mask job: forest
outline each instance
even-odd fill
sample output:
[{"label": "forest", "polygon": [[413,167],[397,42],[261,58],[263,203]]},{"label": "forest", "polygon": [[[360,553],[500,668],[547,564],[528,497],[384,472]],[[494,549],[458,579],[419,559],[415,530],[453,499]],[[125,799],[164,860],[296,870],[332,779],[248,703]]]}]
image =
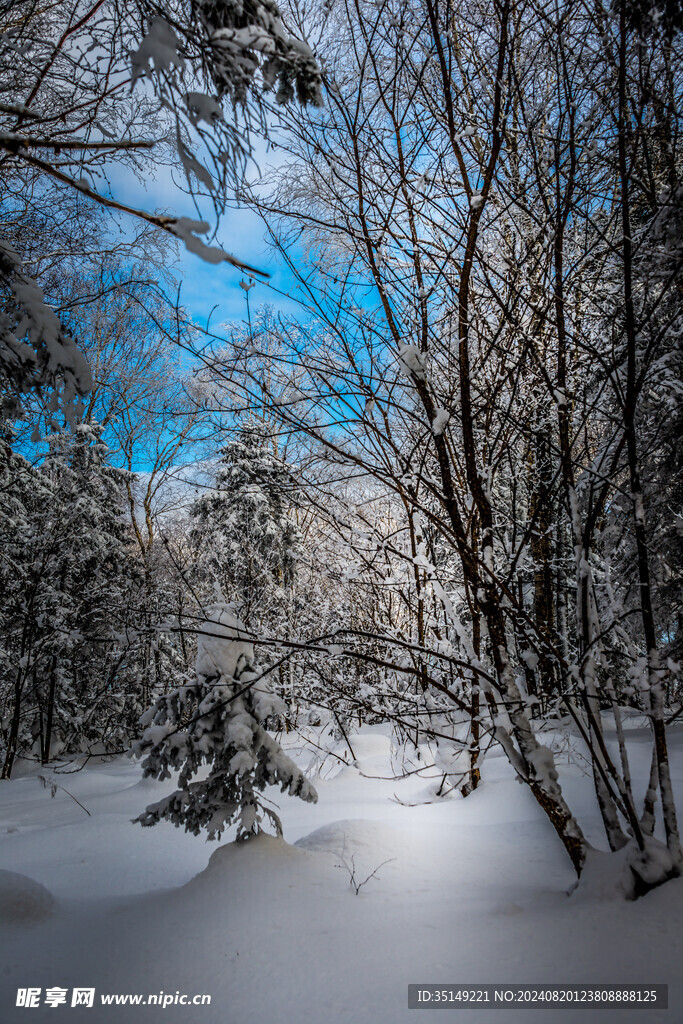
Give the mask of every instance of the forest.
[{"label": "forest", "polygon": [[[411,820],[505,829],[504,785],[521,808],[504,863],[533,861],[537,829],[555,871],[546,889],[599,903],[608,890],[619,928],[664,935],[667,899],[683,910],[683,857],[676,802],[683,784],[683,121],[683,9],[680,0],[10,0],[1,0],[0,27],[0,798],[23,807],[24,783],[70,813],[91,816],[85,779],[125,778],[138,787],[117,830],[162,861],[166,842],[192,844],[193,869],[160,885],[185,883],[207,859],[200,837],[222,841],[207,870],[248,872],[247,862],[279,871],[282,835],[323,824],[299,848],[334,853],[353,894],[371,901],[403,840],[381,841],[353,829],[372,787]],[[241,313],[226,319],[198,315],[183,291],[192,274],[216,309],[229,288]],[[666,981],[683,1001],[679,975],[596,974],[595,982]],[[490,964],[476,979],[534,981],[534,971],[498,972]],[[260,249],[234,225],[245,212],[264,241]],[[257,1010],[241,1004],[234,1024],[257,1020]],[[334,799],[351,809],[335,833]],[[348,1019],[331,1003],[315,1020]],[[335,771],[349,789],[326,798]],[[400,970],[387,985],[426,980]],[[13,889],[0,887],[0,926]],[[432,981],[459,975],[445,960]],[[375,852],[362,869],[361,847]]]}]

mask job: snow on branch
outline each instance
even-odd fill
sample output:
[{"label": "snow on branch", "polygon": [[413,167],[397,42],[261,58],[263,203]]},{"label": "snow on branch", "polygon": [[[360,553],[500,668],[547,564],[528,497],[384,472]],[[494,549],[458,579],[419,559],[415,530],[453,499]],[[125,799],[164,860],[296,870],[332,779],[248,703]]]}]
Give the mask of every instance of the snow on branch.
[{"label": "snow on branch", "polygon": [[22,399],[32,394],[40,397],[51,417],[60,414],[74,427],[80,414],[83,399],[92,387],[92,375],[85,357],[70,334],[65,330],[53,309],[46,303],[41,288],[24,270],[19,255],[11,245],[0,239],[0,276],[5,294],[4,308],[0,315],[0,371],[11,385],[0,403],[0,414],[4,416],[20,416],[23,412]]}]

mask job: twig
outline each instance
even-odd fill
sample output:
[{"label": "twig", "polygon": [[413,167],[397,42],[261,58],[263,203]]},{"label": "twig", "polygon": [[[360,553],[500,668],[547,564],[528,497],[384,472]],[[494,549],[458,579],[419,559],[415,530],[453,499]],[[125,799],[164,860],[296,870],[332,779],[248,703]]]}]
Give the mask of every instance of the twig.
[{"label": "twig", "polygon": [[345,856],[345,842],[342,850],[339,854],[342,863],[338,866],[346,869],[349,874],[350,884],[356,895],[359,895],[360,889],[371,879],[377,876],[377,872],[386,864],[396,860],[396,858],[389,858],[380,863],[363,881],[358,881],[356,875],[357,869],[355,863],[355,856],[351,855],[351,863],[349,864]]},{"label": "twig", "polygon": [[83,809],[88,816],[92,816],[87,808],[70,792],[63,786],[55,782],[53,778],[48,778],[42,775],[38,775],[38,778],[42,785],[45,789],[49,788],[51,797],[54,799],[58,790],[61,790],[67,794],[77,805]]}]

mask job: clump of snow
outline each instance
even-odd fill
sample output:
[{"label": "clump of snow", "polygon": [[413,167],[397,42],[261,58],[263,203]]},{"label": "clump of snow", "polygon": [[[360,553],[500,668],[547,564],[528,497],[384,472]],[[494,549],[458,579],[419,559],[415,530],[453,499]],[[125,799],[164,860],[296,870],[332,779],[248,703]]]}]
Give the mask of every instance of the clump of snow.
[{"label": "clump of snow", "polygon": [[216,675],[231,679],[235,678],[241,670],[254,666],[254,653],[253,644],[246,639],[246,632],[243,625],[231,609],[224,602],[208,607],[207,612],[207,619],[201,627],[198,636],[197,659],[197,672],[208,677]]},{"label": "clump of snow", "polygon": [[[221,106],[214,98],[203,93],[195,92],[187,92],[185,100],[192,124],[196,126],[202,121],[208,124],[213,124],[217,120],[223,119],[223,112]],[[244,287],[244,283],[240,282],[240,286]],[[253,286],[254,281],[246,289]]]},{"label": "clump of snow", "polygon": [[398,346],[398,357],[400,366],[404,373],[417,379],[423,381],[427,379],[426,357],[417,346],[401,342]]},{"label": "clump of snow", "polygon": [[432,423],[432,432],[435,436],[439,436],[443,434],[450,419],[450,413],[446,410],[442,408],[438,408]]},{"label": "clump of snow", "polygon": [[25,875],[5,870],[0,870],[0,923],[30,924],[40,922],[53,915],[56,905],[55,897],[41,884]]},{"label": "clump of snow", "polygon": [[533,651],[530,650],[521,652],[521,656],[528,668],[534,671],[538,668],[539,660],[539,656]]},{"label": "clump of snow", "polygon": [[536,778],[540,783],[545,791],[554,799],[562,799],[561,789],[558,783],[558,776],[553,752],[545,745],[539,743],[531,750],[527,751],[526,756],[528,762],[532,765]]},{"label": "clump of snow", "polygon": [[180,46],[179,41],[172,27],[162,17],[156,17],[151,20],[147,33],[144,37],[139,48],[131,53],[132,78],[133,82],[142,76],[150,74],[153,66],[156,72],[173,67],[180,69],[184,68],[184,62],[178,51]]},{"label": "clump of snow", "polygon": [[206,262],[213,264],[218,264],[225,261],[243,270],[259,273],[256,269],[249,266],[217,246],[209,246],[196,235],[205,234],[209,231],[209,223],[185,217],[169,218],[165,226],[168,231],[182,240],[188,251],[197,255]]}]

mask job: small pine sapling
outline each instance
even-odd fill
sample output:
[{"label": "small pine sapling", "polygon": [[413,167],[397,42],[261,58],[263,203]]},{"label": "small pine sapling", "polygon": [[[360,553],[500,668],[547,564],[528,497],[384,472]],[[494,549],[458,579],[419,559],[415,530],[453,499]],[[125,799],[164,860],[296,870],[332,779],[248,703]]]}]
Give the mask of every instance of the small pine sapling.
[{"label": "small pine sapling", "polygon": [[[236,821],[238,839],[260,832],[264,813],[281,836],[282,826],[279,817],[259,796],[268,785],[279,784],[281,791],[309,802],[317,802],[316,790],[263,726],[268,717],[282,713],[282,704],[254,664],[253,646],[245,637],[244,627],[229,604],[220,601],[208,609],[208,617],[199,634],[195,680],[160,697],[142,719],[146,732],[133,748],[134,755],[144,756],[143,775],[161,780],[170,778],[172,769],[179,772],[177,791],[149,807],[135,821],[149,827],[164,818],[196,835],[204,828],[212,840]],[[211,766],[207,777],[192,781],[204,764]]]}]

